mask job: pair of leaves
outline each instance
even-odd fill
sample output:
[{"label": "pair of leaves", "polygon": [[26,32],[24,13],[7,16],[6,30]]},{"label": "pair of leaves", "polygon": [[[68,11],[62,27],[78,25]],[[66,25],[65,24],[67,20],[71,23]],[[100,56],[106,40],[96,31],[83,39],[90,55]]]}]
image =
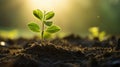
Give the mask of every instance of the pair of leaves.
[{"label": "pair of leaves", "polygon": [[[55,14],[53,13],[55,12],[51,11],[46,13],[44,11],[44,14],[41,10],[37,9],[35,10],[33,10],[33,12],[34,16],[41,20],[42,20],[43,23],[47,26],[49,26],[45,31],[49,33],[54,33],[59,31],[60,29],[60,27],[53,25],[52,26],[53,22],[48,20],[52,18],[53,18]],[[28,23],[28,26],[30,29],[31,30],[34,32],[40,32],[40,28],[38,24],[34,23],[30,23],[29,25]]]},{"label": "pair of leaves", "polygon": [[[44,15],[44,14],[41,10],[37,9],[38,10],[33,10],[33,12],[34,16],[41,20],[44,19],[44,20],[48,20],[54,17],[55,13],[52,11],[49,12]],[[42,17],[45,16],[45,18]]]},{"label": "pair of leaves", "polygon": [[[40,32],[40,28],[38,24],[34,23],[29,23],[31,24],[28,24],[29,29],[34,32]],[[54,25],[49,27],[48,27],[46,31],[46,32],[50,33],[54,33],[59,31],[60,29],[60,27]]]}]

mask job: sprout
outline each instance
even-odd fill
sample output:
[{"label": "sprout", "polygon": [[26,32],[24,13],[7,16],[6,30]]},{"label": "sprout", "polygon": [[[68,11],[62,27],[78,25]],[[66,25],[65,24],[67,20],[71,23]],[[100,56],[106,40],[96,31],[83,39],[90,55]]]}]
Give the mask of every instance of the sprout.
[{"label": "sprout", "polygon": [[[49,35],[53,33],[55,33],[59,31],[60,31],[60,27],[53,24],[53,23],[54,22],[49,20],[52,19],[54,17],[55,13],[52,11],[46,13],[46,11],[42,11],[38,9],[34,10],[33,11],[33,15],[41,21],[42,26],[40,26],[34,22],[28,24],[29,29],[34,32],[39,32],[40,33],[41,31],[41,37],[43,41],[44,39],[44,34],[45,32],[49,34]],[[45,35],[46,35],[46,34],[45,33]],[[47,37],[48,37],[48,36],[47,35]]]}]

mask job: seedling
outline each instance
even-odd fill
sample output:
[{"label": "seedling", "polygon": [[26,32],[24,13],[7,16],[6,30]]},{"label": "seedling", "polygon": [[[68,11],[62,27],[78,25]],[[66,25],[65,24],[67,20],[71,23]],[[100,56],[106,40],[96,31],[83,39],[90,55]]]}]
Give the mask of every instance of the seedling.
[{"label": "seedling", "polygon": [[33,15],[41,21],[41,26],[33,22],[28,24],[28,26],[31,31],[41,33],[41,37],[43,41],[44,39],[44,32],[46,32],[50,34],[55,33],[59,31],[60,31],[60,27],[53,24],[53,23],[54,22],[49,20],[52,19],[54,17],[55,13],[53,11],[45,12],[47,11],[42,11],[38,9],[34,10],[33,11]]},{"label": "seedling", "polygon": [[91,27],[89,30],[90,33],[89,36],[90,39],[97,38],[95,37],[99,38],[100,41],[103,41],[105,39],[105,35],[106,35],[105,31],[100,32],[98,27]]}]

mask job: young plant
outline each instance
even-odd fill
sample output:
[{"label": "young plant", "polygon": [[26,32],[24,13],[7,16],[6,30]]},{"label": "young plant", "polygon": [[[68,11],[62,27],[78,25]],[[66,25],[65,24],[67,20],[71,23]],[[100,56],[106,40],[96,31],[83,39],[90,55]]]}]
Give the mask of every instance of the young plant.
[{"label": "young plant", "polygon": [[44,39],[44,32],[46,32],[50,34],[55,33],[59,31],[60,31],[60,27],[53,24],[53,23],[54,22],[49,20],[54,17],[55,13],[52,11],[48,12],[44,11],[42,12],[41,10],[37,9],[35,10],[33,10],[33,15],[41,21],[41,26],[35,23],[29,23],[28,26],[31,31],[41,33],[41,37],[43,41]]}]

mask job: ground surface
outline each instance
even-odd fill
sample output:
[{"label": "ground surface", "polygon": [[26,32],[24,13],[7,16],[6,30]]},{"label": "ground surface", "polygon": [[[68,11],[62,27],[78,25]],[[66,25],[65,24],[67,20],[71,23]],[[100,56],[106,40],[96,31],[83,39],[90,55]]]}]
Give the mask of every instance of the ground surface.
[{"label": "ground surface", "polygon": [[94,40],[90,40],[87,38],[82,38],[78,36],[71,35],[66,37],[65,37],[62,39],[57,38],[53,40],[49,41],[48,40],[43,43],[36,37],[32,39],[30,39],[20,38],[15,40],[7,39],[0,38],[0,42],[5,42],[6,45],[4,46],[0,46],[0,67],[120,67],[120,38],[116,37],[117,36],[112,36],[106,40],[100,42],[96,37]]}]

